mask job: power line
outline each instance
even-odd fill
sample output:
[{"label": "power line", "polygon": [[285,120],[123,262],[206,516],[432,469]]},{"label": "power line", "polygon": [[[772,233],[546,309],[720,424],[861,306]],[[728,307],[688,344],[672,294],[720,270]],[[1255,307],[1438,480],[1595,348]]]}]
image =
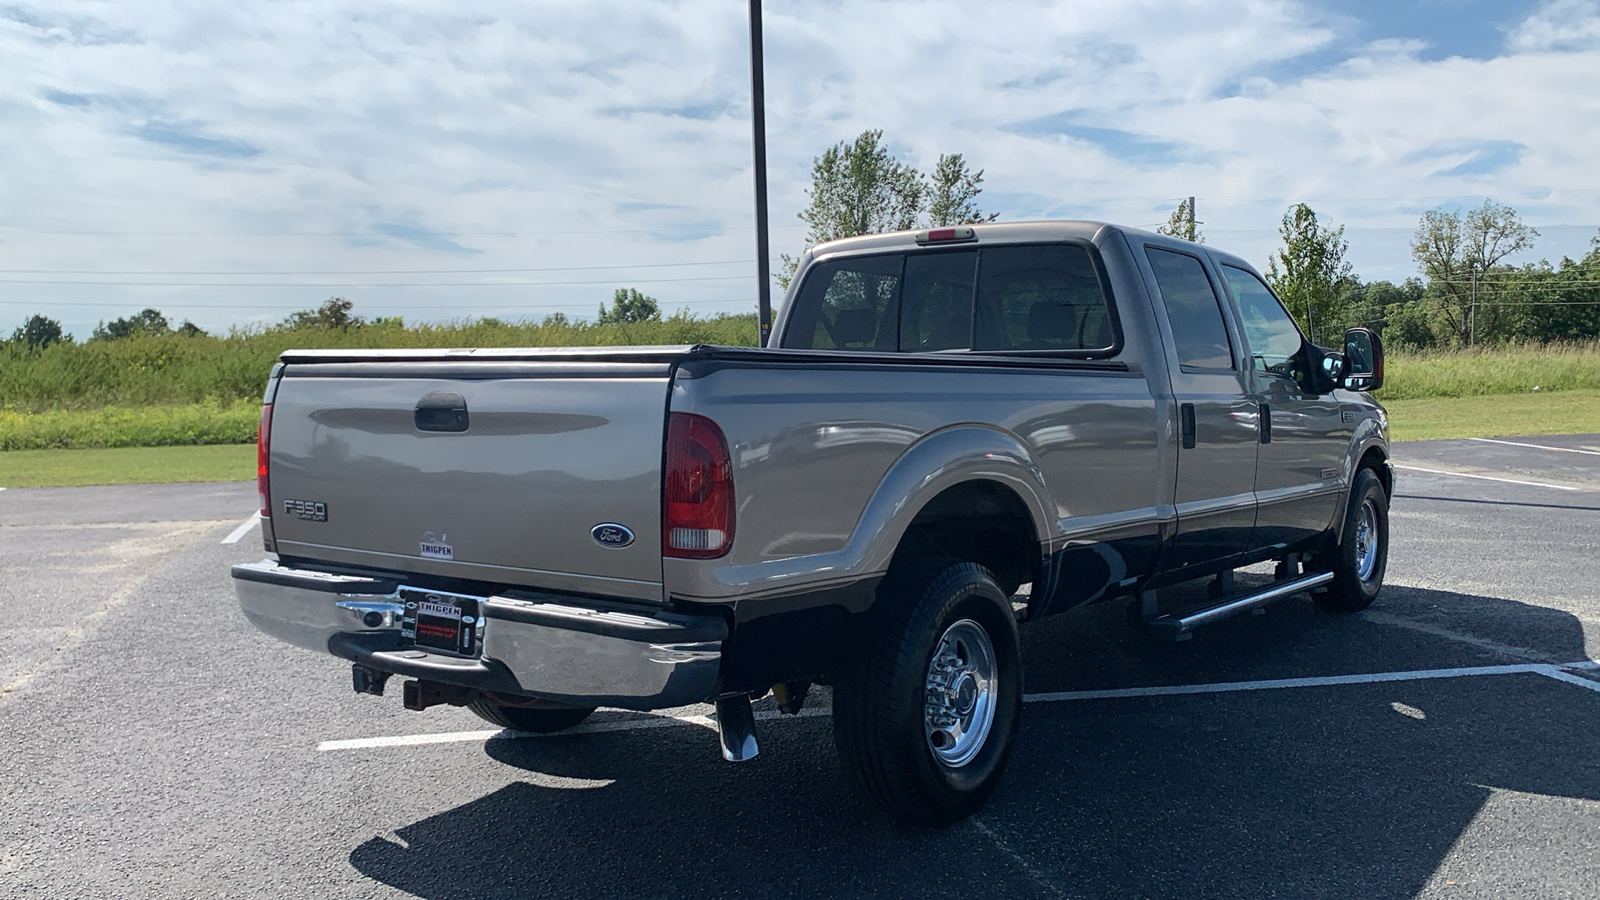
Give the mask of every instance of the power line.
[{"label": "power line", "polygon": [[659,268],[753,264],[755,259],[662,263],[491,269],[487,268],[423,270],[234,271],[88,270],[43,269],[0,269],[0,274],[52,274],[90,276],[111,275],[189,276],[283,276],[306,275],[332,276],[341,275],[426,275],[449,274],[496,274],[565,271],[583,271],[646,268]]},{"label": "power line", "polygon": [[[232,309],[242,312],[258,309],[303,309],[302,305],[291,307],[278,304],[263,304],[246,302],[230,303],[162,303],[155,304],[160,310],[175,309]],[[472,304],[473,309],[506,309],[571,308],[582,305],[594,305],[594,300],[559,303]],[[100,307],[125,307],[129,305],[126,301],[51,301],[47,306]],[[740,299],[706,299],[682,301],[659,301],[666,305],[699,305],[744,303],[755,304],[755,298]],[[391,309],[412,310],[430,310],[440,308],[440,303],[407,303],[383,302],[370,305]],[[15,300],[0,302],[22,305],[33,301]]]},{"label": "power line", "polygon": [[513,287],[593,285],[646,284],[739,280],[751,280],[751,275],[732,275],[683,278],[649,279],[618,278],[599,280],[559,281],[457,282],[436,282],[426,283],[410,282],[362,283],[340,282],[212,282],[190,281],[181,282],[52,280],[44,279],[0,279],[0,284],[63,285],[135,287],[230,287],[251,288],[266,287],[289,288],[424,288],[447,287]]},{"label": "power line", "polygon": [[[0,225],[0,230],[31,235],[66,236],[201,237],[362,237],[366,238],[451,237],[481,237],[485,236],[516,237],[615,234],[648,234],[666,232],[699,231],[715,230],[719,235],[725,230],[720,223],[713,230],[703,226],[665,226],[657,228],[637,229],[530,231],[322,231],[231,232],[217,231],[99,231],[85,230],[65,231],[28,229],[18,226]],[[773,228],[804,228],[804,223],[774,225]]]}]

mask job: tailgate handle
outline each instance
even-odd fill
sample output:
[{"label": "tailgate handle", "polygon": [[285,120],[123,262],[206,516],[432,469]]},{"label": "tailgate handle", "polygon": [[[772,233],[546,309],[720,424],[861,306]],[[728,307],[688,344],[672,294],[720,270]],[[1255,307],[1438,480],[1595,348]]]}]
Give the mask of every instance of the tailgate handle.
[{"label": "tailgate handle", "polygon": [[432,432],[465,432],[468,428],[469,418],[465,399],[460,393],[449,391],[435,391],[427,394],[418,401],[414,413],[415,426],[418,430]]}]

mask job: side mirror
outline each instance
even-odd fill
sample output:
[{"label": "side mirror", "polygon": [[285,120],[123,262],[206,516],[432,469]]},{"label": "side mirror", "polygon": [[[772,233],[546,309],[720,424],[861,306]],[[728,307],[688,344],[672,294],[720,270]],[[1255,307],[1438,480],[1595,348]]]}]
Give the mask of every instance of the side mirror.
[{"label": "side mirror", "polygon": [[1384,355],[1381,341],[1377,333],[1365,328],[1355,328],[1347,331],[1344,337],[1343,372],[1341,378],[1341,385],[1349,390],[1374,391],[1381,387],[1384,380]]}]

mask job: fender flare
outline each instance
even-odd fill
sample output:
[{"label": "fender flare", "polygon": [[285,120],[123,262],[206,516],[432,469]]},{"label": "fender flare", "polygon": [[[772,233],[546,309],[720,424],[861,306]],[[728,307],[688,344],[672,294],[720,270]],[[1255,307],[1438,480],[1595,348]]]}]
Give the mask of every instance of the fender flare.
[{"label": "fender flare", "polygon": [[747,599],[857,581],[885,573],[910,523],[928,503],[946,489],[969,481],[990,480],[1010,488],[1025,504],[1037,540],[1043,545],[1057,533],[1052,504],[1042,472],[1026,444],[1007,431],[990,426],[961,423],[926,434],[904,450],[888,468],[862,510],[845,545],[838,550],[718,568],[710,577],[720,585],[719,594]]}]

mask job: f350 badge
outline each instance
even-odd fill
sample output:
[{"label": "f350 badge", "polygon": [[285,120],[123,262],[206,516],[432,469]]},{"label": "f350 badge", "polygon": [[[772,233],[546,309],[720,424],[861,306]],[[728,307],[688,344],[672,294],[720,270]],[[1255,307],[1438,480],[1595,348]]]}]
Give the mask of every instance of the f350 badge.
[{"label": "f350 badge", "polygon": [[426,531],[420,544],[420,556],[427,558],[453,560],[453,549],[449,543],[447,534]]}]

